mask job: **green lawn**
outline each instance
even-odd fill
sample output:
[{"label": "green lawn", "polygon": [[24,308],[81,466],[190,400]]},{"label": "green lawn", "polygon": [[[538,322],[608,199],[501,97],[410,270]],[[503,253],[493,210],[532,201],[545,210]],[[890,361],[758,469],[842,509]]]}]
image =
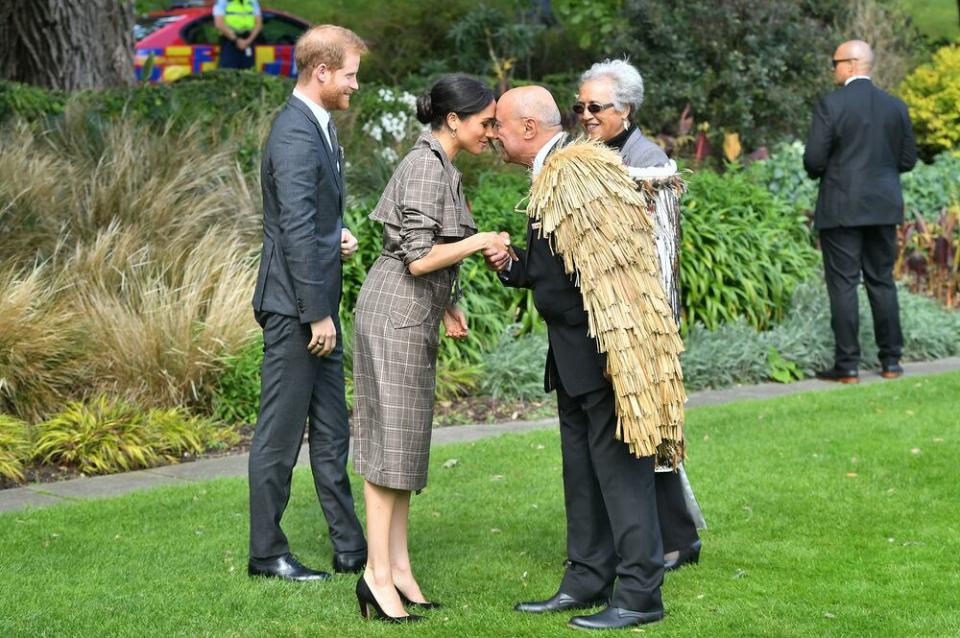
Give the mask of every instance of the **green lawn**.
[{"label": "green lawn", "polygon": [[[565,552],[557,432],[546,431],[439,448],[433,454],[431,486],[413,503],[412,550],[425,592],[448,605],[423,625],[405,629],[360,621],[353,596],[354,579],[340,576],[331,583],[299,585],[246,578],[246,484],[241,478],[165,488],[106,501],[89,502],[0,516],[0,636],[390,636],[569,636],[565,615],[529,618],[510,611],[514,601],[552,594],[559,580]],[[689,472],[710,523],[701,565],[668,575],[663,592],[668,615],[664,623],[642,630],[649,636],[879,636],[960,636],[960,483],[958,479],[960,373],[757,402],[689,411]],[[330,557],[323,521],[305,469],[299,469],[285,526],[296,550],[308,565],[329,565]],[[454,457],[459,463],[446,470],[441,465]]]},{"label": "green lawn", "polygon": [[956,0],[900,0],[901,5],[905,8],[907,12],[914,20],[921,32],[935,39],[945,38],[954,39],[960,37],[960,18],[958,18],[958,6]]}]

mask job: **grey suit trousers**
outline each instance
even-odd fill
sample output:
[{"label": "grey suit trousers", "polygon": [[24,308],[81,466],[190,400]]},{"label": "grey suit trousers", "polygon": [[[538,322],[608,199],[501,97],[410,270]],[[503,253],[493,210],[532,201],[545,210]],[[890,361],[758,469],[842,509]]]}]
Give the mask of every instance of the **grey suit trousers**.
[{"label": "grey suit trousers", "polygon": [[346,467],[349,444],[349,429],[346,409],[340,326],[337,322],[338,342],[335,351],[327,357],[317,357],[309,354],[310,326],[293,317],[269,312],[257,312],[257,319],[263,329],[264,349],[260,410],[249,459],[250,517],[250,558],[267,559],[283,555],[289,551],[287,539],[280,527],[280,521],[289,499],[292,474],[307,423],[310,462],[316,490],[327,523],[334,552],[357,556],[367,550],[361,525],[356,515]]}]

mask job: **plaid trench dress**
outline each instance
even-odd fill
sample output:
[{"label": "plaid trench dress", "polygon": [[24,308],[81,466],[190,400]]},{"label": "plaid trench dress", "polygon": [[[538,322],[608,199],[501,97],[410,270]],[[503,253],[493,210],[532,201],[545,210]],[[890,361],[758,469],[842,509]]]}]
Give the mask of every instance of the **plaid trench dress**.
[{"label": "plaid trench dress", "polygon": [[458,265],[416,277],[408,273],[408,264],[426,255],[434,244],[457,241],[476,233],[475,222],[466,207],[460,173],[449,161],[439,143],[428,133],[424,133],[397,167],[370,219],[384,223],[382,252],[365,279],[355,310],[353,370],[355,390],[353,434],[355,470],[373,484],[400,490],[421,490],[426,484],[433,414],[439,327],[444,309],[452,303]]}]

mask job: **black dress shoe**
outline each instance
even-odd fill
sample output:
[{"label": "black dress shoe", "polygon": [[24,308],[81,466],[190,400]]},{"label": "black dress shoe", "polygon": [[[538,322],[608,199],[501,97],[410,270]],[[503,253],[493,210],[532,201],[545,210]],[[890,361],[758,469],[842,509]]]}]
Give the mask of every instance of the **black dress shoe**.
[{"label": "black dress shoe", "polygon": [[515,611],[530,613],[544,613],[571,610],[587,609],[593,607],[606,603],[606,600],[581,601],[573,597],[562,592],[557,592],[554,596],[544,601],[524,602],[519,603],[514,607]]},{"label": "black dress shoe", "polygon": [[664,613],[663,609],[647,612],[641,612],[608,606],[601,611],[593,615],[573,617],[568,623],[570,627],[581,629],[603,630],[608,629],[619,629],[657,622],[663,619]]},{"label": "black dress shoe", "polygon": [[827,370],[817,371],[816,378],[823,381],[836,382],[847,384],[855,384],[860,382],[857,369],[844,369],[835,367]]},{"label": "black dress shoe", "polygon": [[248,575],[252,576],[271,577],[291,581],[303,582],[308,581],[326,581],[332,577],[329,573],[308,568],[301,564],[290,553],[277,558],[265,560],[251,558],[248,563]]},{"label": "black dress shoe", "polygon": [[698,540],[689,546],[679,550],[677,558],[665,561],[664,566],[664,571],[671,571],[676,570],[688,564],[698,564],[701,548],[701,541]]},{"label": "black dress shoe", "polygon": [[897,361],[882,364],[881,376],[886,379],[894,379],[903,375],[904,371]]},{"label": "black dress shoe", "polygon": [[336,573],[359,573],[363,571],[367,560],[366,552],[354,555],[350,554],[335,553],[333,559],[333,568]]}]

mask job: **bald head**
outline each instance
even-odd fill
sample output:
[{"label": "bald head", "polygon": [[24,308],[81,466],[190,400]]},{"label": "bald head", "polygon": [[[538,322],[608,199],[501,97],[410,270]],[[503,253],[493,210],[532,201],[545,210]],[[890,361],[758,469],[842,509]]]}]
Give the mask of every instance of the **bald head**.
[{"label": "bald head", "polygon": [[545,88],[537,86],[526,86],[512,89],[504,93],[498,101],[496,115],[500,125],[498,137],[505,161],[529,166],[541,148],[556,134],[561,131],[561,118],[559,109],[552,95]]},{"label": "bald head", "polygon": [[859,75],[870,76],[874,63],[874,54],[869,44],[861,40],[851,40],[841,44],[836,50],[833,57],[835,62],[835,79],[838,84],[843,84],[848,78]]},{"label": "bald head", "polygon": [[539,86],[525,86],[512,89],[503,94],[498,103],[498,114],[502,104],[505,113],[512,117],[533,118],[543,127],[559,127],[561,118],[559,109],[553,97],[547,89]]}]

